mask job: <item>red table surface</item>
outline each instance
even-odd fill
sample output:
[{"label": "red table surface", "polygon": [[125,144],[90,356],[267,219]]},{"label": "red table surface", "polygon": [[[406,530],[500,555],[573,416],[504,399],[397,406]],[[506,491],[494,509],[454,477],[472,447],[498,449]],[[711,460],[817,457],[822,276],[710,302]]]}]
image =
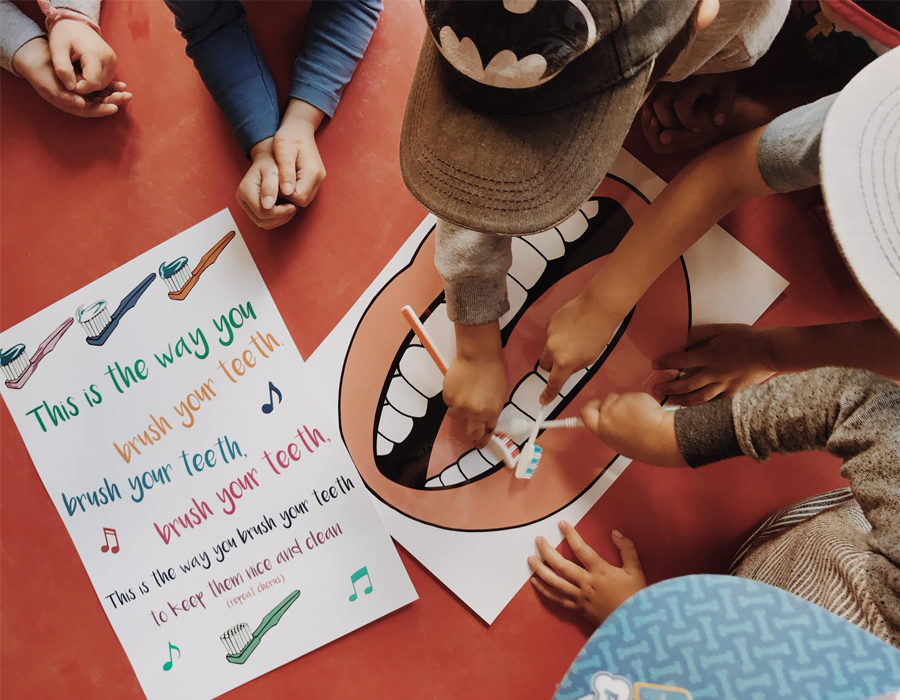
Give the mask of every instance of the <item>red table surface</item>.
[{"label": "red table surface", "polygon": [[[119,54],[119,72],[136,97],[123,113],[101,120],[78,120],[45,104],[25,82],[5,72],[0,79],[0,179],[0,314],[4,330],[224,207],[229,207],[302,355],[310,355],[427,213],[405,190],[398,168],[398,144],[402,114],[424,27],[418,2],[389,0],[370,46],[333,120],[320,129],[318,143],[329,174],[314,204],[286,226],[270,233],[256,228],[236,204],[233,194],[248,163],[184,52],[184,45],[163,2],[106,1],[102,19],[104,35]],[[491,626],[486,626],[401,548],[401,557],[420,596],[417,602],[227,694],[227,698],[346,698],[363,692],[367,698],[548,698],[591,630],[580,618],[544,601],[526,585]],[[5,405],[0,410],[0,606],[0,694],[5,698],[142,698],[139,685]],[[619,563],[608,534],[614,526],[635,540],[649,581],[695,572],[723,572],[737,546],[768,513],[793,500],[842,485],[837,461],[819,454],[773,459],[763,467],[743,458],[697,471],[660,469],[633,463],[583,520],[578,530],[605,556]],[[807,324],[869,317],[873,314],[846,271],[826,227],[807,213],[818,195],[813,191],[749,202],[723,221],[724,227],[792,283],[759,323],[764,325]],[[248,9],[251,25],[284,97],[309,3],[253,2]],[[686,159],[654,156],[635,132],[626,145],[663,177],[670,178]]]}]

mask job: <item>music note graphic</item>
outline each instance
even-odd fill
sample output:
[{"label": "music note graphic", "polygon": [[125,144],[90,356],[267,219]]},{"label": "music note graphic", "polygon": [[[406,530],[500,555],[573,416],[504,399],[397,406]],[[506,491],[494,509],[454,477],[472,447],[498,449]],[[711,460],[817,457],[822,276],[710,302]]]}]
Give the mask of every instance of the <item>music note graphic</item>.
[{"label": "music note graphic", "polygon": [[270,380],[269,385],[269,402],[262,405],[262,413],[268,414],[272,412],[274,408],[274,401],[273,394],[277,395],[279,405],[282,400],[282,393]]},{"label": "music note graphic", "polygon": [[[101,552],[105,552],[110,551],[114,554],[119,552],[120,548],[117,536],[116,529],[104,527],[103,530],[106,543],[101,548]],[[114,543],[111,548],[109,542],[110,534],[114,541]]]},{"label": "music note graphic", "polygon": [[163,670],[166,671],[172,670],[173,665],[172,649],[177,650],[180,658],[180,649],[176,646],[170,642],[168,643],[169,649],[169,661],[165,662],[163,666]]},{"label": "music note graphic", "polygon": [[365,577],[368,581],[368,585],[364,590],[364,594],[368,595],[372,592],[373,588],[372,582],[367,569],[367,565],[363,567],[353,574],[351,576],[351,581],[354,591],[349,598],[349,602],[354,602],[358,596],[356,589],[356,584],[361,578]]}]

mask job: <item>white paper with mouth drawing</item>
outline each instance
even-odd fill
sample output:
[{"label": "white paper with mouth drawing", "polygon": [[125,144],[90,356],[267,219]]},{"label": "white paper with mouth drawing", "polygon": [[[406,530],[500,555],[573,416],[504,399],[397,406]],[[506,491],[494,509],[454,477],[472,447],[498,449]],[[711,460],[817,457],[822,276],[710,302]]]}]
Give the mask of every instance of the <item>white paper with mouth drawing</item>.
[{"label": "white paper with mouth drawing", "polygon": [[[455,355],[453,328],[446,315],[440,279],[433,267],[433,217],[428,216],[307,362],[340,424],[342,436],[390,534],[486,622],[491,623],[530,576],[525,557],[534,552],[534,538],[540,534],[556,545],[561,539],[556,523],[562,518],[576,524],[629,464],[585,431],[546,431],[539,440],[545,454],[532,481],[517,480],[491,453],[472,449],[457,421],[445,419],[441,394],[442,376],[399,314],[402,306],[410,304],[448,361]],[[611,391],[646,390],[654,357],[681,344],[690,325],[717,322],[754,323],[787,286],[787,282],[717,225],[665,272],[625,320],[593,366],[574,375],[551,407],[551,416],[575,415],[583,402]],[[513,264],[508,277],[511,310],[500,320],[512,394],[501,418],[535,415],[544,379],[536,368],[549,316],[583,287],[648,203],[666,184],[623,150],[595,195],[574,216],[551,231],[513,241]]]}]

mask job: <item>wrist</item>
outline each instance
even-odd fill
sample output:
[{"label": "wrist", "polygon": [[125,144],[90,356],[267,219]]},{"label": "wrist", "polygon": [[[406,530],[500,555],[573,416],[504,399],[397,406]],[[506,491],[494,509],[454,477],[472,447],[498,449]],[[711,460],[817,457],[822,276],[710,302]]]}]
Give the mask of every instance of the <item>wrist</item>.
[{"label": "wrist", "polygon": [[25,77],[37,63],[43,62],[47,57],[49,50],[48,40],[45,36],[40,35],[29,40],[20,46],[16,51],[11,61],[11,65],[14,71],[17,75]]},{"label": "wrist", "polygon": [[758,364],[772,372],[785,371],[786,358],[779,328],[763,328],[751,327],[752,331],[755,336],[755,353]]},{"label": "wrist", "polygon": [[249,151],[249,154],[252,160],[256,160],[259,156],[273,153],[272,152],[273,148],[274,137],[269,137],[258,142],[251,147]]},{"label": "wrist", "polygon": [[318,128],[325,115],[323,111],[303,100],[295,98],[292,98],[289,102],[283,118],[282,123],[288,122],[299,127],[308,128],[313,132]]},{"label": "wrist", "polygon": [[495,361],[502,358],[502,343],[500,334],[499,321],[493,321],[488,323],[475,325],[455,324],[456,345],[457,357],[465,361],[474,362]]},{"label": "wrist", "polygon": [[52,34],[56,30],[60,27],[77,31],[83,26],[87,26],[99,35],[103,36],[99,26],[94,20],[78,11],[62,8],[52,8],[46,17],[46,25],[48,32]]},{"label": "wrist", "polygon": [[678,443],[675,425],[675,414],[668,411],[660,424],[660,440],[662,449],[659,466],[672,467],[689,467],[688,463],[685,458]]}]

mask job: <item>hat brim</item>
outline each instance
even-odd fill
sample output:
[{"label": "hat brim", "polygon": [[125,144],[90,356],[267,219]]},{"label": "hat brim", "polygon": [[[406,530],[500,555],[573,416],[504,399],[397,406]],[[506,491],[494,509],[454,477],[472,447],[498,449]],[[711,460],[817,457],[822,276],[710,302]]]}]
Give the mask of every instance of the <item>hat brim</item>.
[{"label": "hat brim", "polygon": [[820,150],[823,193],[836,242],[857,283],[875,307],[896,332],[900,333],[900,128],[900,87],[895,79],[900,73],[900,49],[894,49],[873,62],[851,80],[835,101],[825,121]]},{"label": "hat brim", "polygon": [[410,192],[422,205],[441,218],[470,230],[493,234],[524,235],[547,230],[570,216],[597,188],[620,149],[641,102],[652,70],[652,61],[621,83],[558,109],[531,114],[503,114],[475,109],[453,93],[442,74],[440,53],[430,35],[426,34],[412,83],[404,117],[400,147],[400,170]]}]

